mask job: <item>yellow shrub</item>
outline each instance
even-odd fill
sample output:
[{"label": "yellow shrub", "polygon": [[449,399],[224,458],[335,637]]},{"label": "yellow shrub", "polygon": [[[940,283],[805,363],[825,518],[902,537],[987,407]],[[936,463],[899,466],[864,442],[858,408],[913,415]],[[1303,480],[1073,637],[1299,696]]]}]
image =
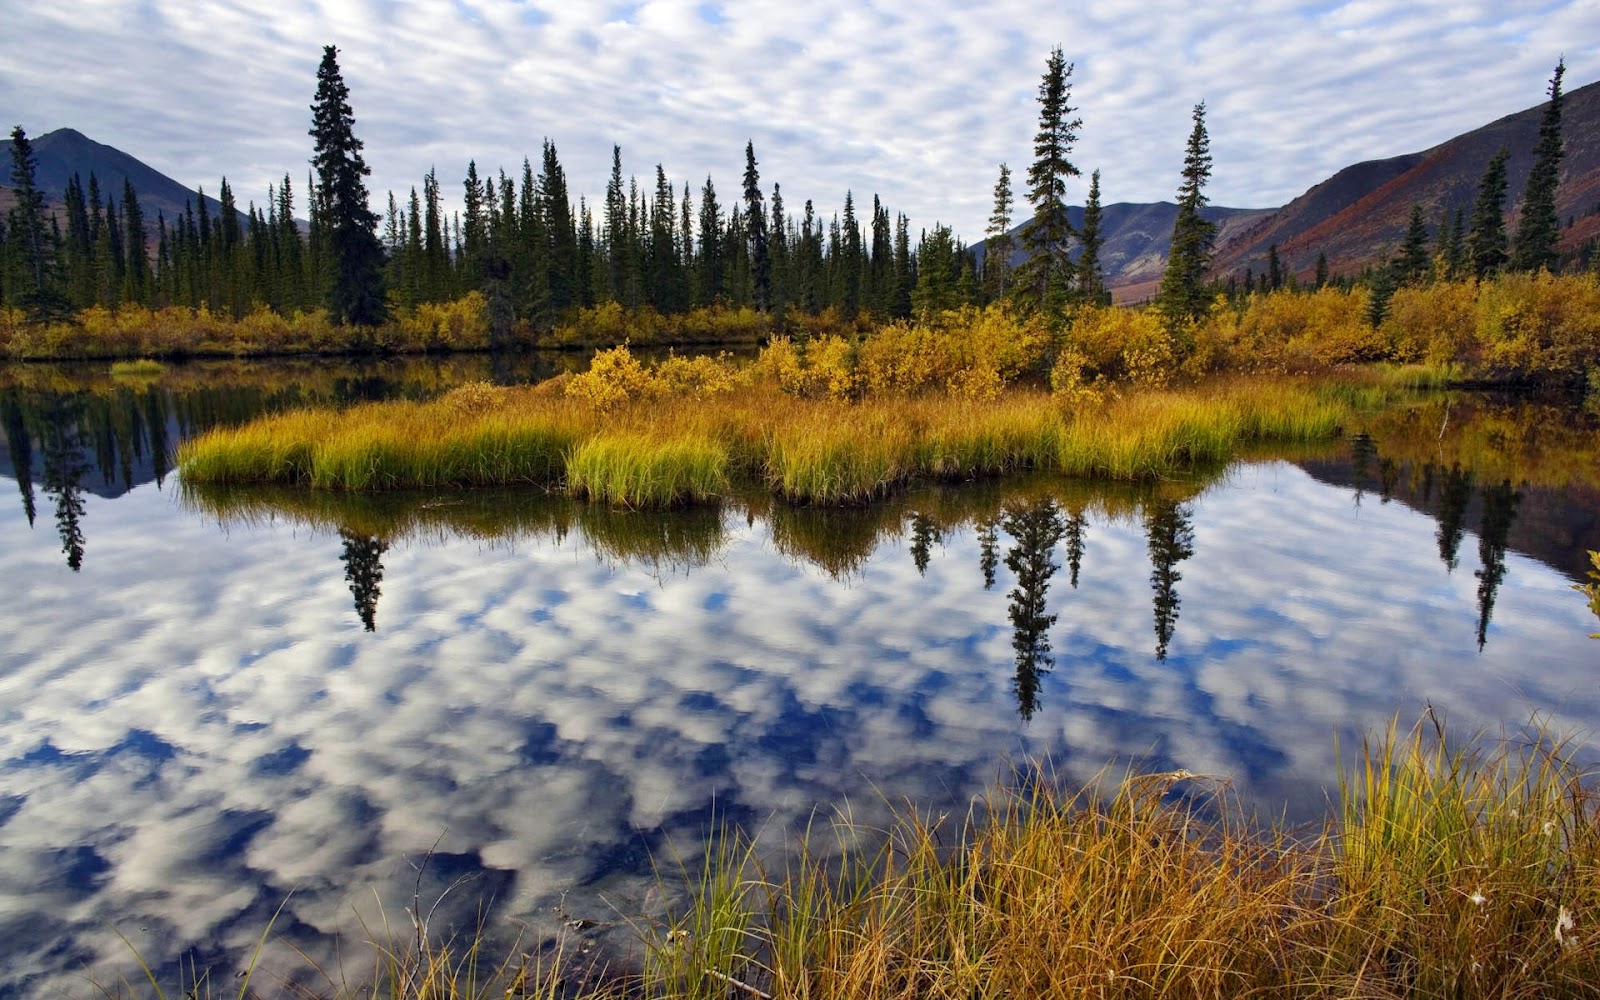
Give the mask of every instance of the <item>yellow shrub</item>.
[{"label": "yellow shrub", "polygon": [[1471,282],[1438,282],[1430,285],[1400,288],[1391,298],[1379,332],[1390,345],[1394,359],[1403,362],[1423,362],[1438,365],[1454,362],[1473,363],[1476,359],[1475,323],[1477,290]]},{"label": "yellow shrub", "polygon": [[627,346],[622,346],[596,352],[588,370],[571,378],[566,385],[565,391],[568,396],[584,401],[596,409],[603,411],[630,401],[646,398],[653,394],[656,384],[637,359],[633,357]]},{"label": "yellow shrub", "polygon": [[739,384],[739,372],[729,355],[723,353],[714,358],[703,355],[690,358],[673,354],[659,364],[650,372],[662,393],[688,396],[699,399],[731,391]]},{"label": "yellow shrub", "polygon": [[1600,364],[1600,285],[1587,276],[1555,276],[1543,271],[1537,274],[1508,274],[1479,286],[1476,331],[1482,349],[1482,363],[1489,374],[1531,380],[1582,381],[1587,370]]},{"label": "yellow shrub", "polygon": [[1112,306],[1086,306],[1075,313],[1066,335],[1066,346],[1080,358],[1078,377],[1083,380],[1129,378],[1143,385],[1157,386],[1165,384],[1175,365],[1175,354],[1170,335],[1156,311]]},{"label": "yellow shrub", "polygon": [[1348,291],[1326,286],[1308,294],[1287,290],[1253,296],[1237,324],[1237,339],[1232,348],[1237,356],[1254,358],[1268,366],[1328,365],[1384,359],[1389,353],[1388,341],[1366,321],[1371,295],[1365,287]]}]

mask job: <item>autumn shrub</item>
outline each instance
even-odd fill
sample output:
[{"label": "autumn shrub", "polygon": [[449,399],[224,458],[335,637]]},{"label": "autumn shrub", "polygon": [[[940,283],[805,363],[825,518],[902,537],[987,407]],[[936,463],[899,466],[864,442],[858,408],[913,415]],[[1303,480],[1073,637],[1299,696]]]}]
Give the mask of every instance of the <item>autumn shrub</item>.
[{"label": "autumn shrub", "polygon": [[1475,365],[1478,354],[1475,332],[1477,287],[1471,282],[1437,282],[1428,285],[1400,288],[1392,296],[1379,331],[1390,346],[1393,359],[1403,362],[1422,362],[1432,365],[1455,363]]},{"label": "autumn shrub", "polygon": [[451,301],[418,304],[414,309],[400,315],[395,323],[400,342],[404,347],[423,351],[444,350],[482,349],[489,345],[488,302],[481,292],[474,290]]},{"label": "autumn shrub", "polygon": [[1543,271],[1536,274],[1507,274],[1478,286],[1476,335],[1480,345],[1482,373],[1490,377],[1537,382],[1582,384],[1589,370],[1600,365],[1600,284],[1586,276],[1556,276]]},{"label": "autumn shrub", "polygon": [[1227,329],[1228,351],[1239,365],[1280,369],[1314,367],[1380,360],[1390,355],[1386,339],[1366,321],[1371,296],[1365,288],[1345,290],[1329,286],[1309,293],[1286,290],[1252,296],[1242,313],[1232,320],[1224,315],[1219,322]]},{"label": "autumn shrub", "polygon": [[1171,336],[1160,316],[1154,310],[1104,306],[1087,306],[1077,311],[1066,331],[1065,346],[1080,359],[1080,379],[1091,382],[1127,380],[1141,386],[1156,388],[1165,384],[1174,372],[1177,359]]}]

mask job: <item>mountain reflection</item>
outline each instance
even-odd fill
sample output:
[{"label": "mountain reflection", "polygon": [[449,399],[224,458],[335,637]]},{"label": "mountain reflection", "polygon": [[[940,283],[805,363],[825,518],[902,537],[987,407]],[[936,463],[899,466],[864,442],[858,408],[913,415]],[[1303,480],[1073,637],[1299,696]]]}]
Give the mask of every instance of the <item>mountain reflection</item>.
[{"label": "mountain reflection", "polygon": [[1058,504],[1049,498],[1024,504],[1007,505],[1001,524],[1014,541],[1005,558],[1005,565],[1015,574],[1016,584],[1009,594],[1008,614],[1012,624],[1016,668],[1014,686],[1020,717],[1026,721],[1035,715],[1040,676],[1050,671],[1048,630],[1058,617],[1045,612],[1050,579],[1059,568],[1052,558],[1054,547],[1061,541],[1065,527]]},{"label": "mountain reflection", "polygon": [[1157,661],[1165,661],[1179,615],[1181,601],[1175,585],[1183,578],[1176,565],[1194,555],[1191,510],[1187,504],[1154,497],[1146,507],[1144,519],[1148,548],[1152,569],[1150,580],[1153,592],[1154,628],[1157,642],[1155,652]]}]

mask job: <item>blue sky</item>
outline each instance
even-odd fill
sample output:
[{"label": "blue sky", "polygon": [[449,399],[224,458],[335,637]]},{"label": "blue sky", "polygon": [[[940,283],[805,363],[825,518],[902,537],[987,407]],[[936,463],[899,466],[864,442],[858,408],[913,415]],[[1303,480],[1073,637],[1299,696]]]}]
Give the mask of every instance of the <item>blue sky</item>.
[{"label": "blue sky", "polygon": [[401,198],[434,165],[447,196],[457,200],[468,160],[515,176],[547,136],[557,145],[574,197],[602,195],[614,142],[622,146],[624,170],[651,190],[659,162],[679,191],[712,175],[725,205],[738,193],[746,139],[754,142],[765,188],[780,182],[791,211],[810,197],[825,218],[838,210],[848,189],[866,205],[875,193],[919,227],[943,220],[968,240],[981,239],[999,162],[1013,166],[1019,200],[1037,118],[1036,92],[1048,52],[1058,43],[1074,66],[1072,98],[1084,122],[1073,160],[1085,173],[1068,198],[1081,203],[1090,170],[1100,169],[1106,202],[1171,199],[1195,102],[1206,100],[1216,168],[1208,191],[1216,204],[1250,208],[1279,205],[1351,162],[1415,151],[1539,102],[1557,57],[1566,56],[1568,90],[1600,78],[1600,0],[1537,3],[1452,0],[1354,0],[1345,4],[1260,0],[1198,5],[1185,0],[1104,0],[1091,6],[1014,0],[978,4],[668,0],[622,3],[539,0],[57,0],[5,6],[0,29],[20,43],[0,54],[0,115],[36,135],[67,125],[134,155],[185,183],[213,190],[225,174],[240,201],[264,202],[267,186],[288,171],[303,185],[310,151],[308,107],[323,43],[338,44],[378,207],[390,189]]}]

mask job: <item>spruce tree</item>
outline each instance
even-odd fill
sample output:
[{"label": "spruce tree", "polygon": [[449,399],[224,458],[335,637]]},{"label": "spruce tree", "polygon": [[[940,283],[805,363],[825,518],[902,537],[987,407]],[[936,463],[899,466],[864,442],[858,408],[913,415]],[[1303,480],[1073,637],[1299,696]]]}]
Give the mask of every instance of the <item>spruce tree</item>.
[{"label": "spruce tree", "polygon": [[743,176],[745,217],[751,272],[751,280],[756,310],[766,312],[769,308],[771,284],[771,272],[765,212],[752,141],[747,141],[745,171]]},{"label": "spruce tree", "polygon": [[11,134],[12,171],[11,180],[15,201],[8,215],[6,229],[6,284],[8,300],[34,318],[44,318],[64,308],[65,302],[57,285],[57,246],[46,216],[44,195],[36,185],[37,158],[22,126],[16,125]]},{"label": "spruce tree", "polygon": [[1029,199],[1035,211],[1020,235],[1029,257],[1017,270],[1013,293],[1030,306],[1056,314],[1066,303],[1071,292],[1072,266],[1068,256],[1073,231],[1068,216],[1065,195],[1067,178],[1081,174],[1069,159],[1082,119],[1069,117],[1076,109],[1069,105],[1072,65],[1067,63],[1059,46],[1052,50],[1039,90],[1040,121],[1034,144],[1035,160],[1028,171]]},{"label": "spruce tree", "polygon": [[1473,276],[1480,280],[1498,271],[1507,261],[1507,245],[1503,217],[1503,207],[1507,189],[1507,160],[1510,152],[1503,147],[1491,160],[1481,180],[1467,243],[1468,257]]},{"label": "spruce tree", "polygon": [[1431,260],[1428,249],[1428,233],[1421,204],[1413,204],[1406,235],[1403,240],[1395,265],[1397,272],[1396,277],[1400,285],[1416,284],[1426,279],[1431,268]]},{"label": "spruce tree", "polygon": [[1187,145],[1169,258],[1156,298],[1156,304],[1172,326],[1204,315],[1209,305],[1204,279],[1216,233],[1216,225],[1201,215],[1207,201],[1202,189],[1210,176],[1212,163],[1204,118],[1205,106],[1203,101],[1195,105],[1192,113],[1193,125]]},{"label": "spruce tree", "polygon": [[124,221],[122,236],[125,242],[122,301],[146,305],[151,301],[152,279],[148,256],[148,237],[143,216],[134,188],[125,177],[122,209]]},{"label": "spruce tree", "polygon": [[724,296],[723,227],[721,210],[712,178],[709,174],[702,190],[699,225],[700,248],[697,304],[704,306],[716,305]]},{"label": "spruce tree", "polygon": [[984,286],[992,298],[1002,298],[1007,294],[1011,267],[1011,256],[1015,248],[1015,240],[1011,234],[1013,199],[1010,170],[1007,164],[1002,162],[999,166],[999,174],[993,193],[993,208],[986,231],[984,267]]},{"label": "spruce tree", "polygon": [[1100,260],[1100,252],[1105,240],[1101,234],[1102,212],[1100,197],[1099,170],[1094,170],[1091,175],[1091,181],[1079,234],[1081,250],[1077,265],[1077,280],[1082,300],[1097,305],[1109,305],[1111,300],[1106,288]]},{"label": "spruce tree", "polygon": [[318,85],[311,108],[313,124],[309,134],[316,140],[312,162],[318,174],[317,198],[326,230],[330,258],[326,265],[329,313],[334,322],[346,322],[359,326],[374,326],[385,319],[386,305],[382,274],[383,250],[375,232],[379,217],[369,209],[365,178],[370,172],[361,154],[363,143],[354,135],[354,119],[347,88],[338,66],[336,46],[326,45],[318,73]]},{"label": "spruce tree", "polygon": [[1559,60],[1548,88],[1550,100],[1546,107],[1534,152],[1534,162],[1526,184],[1519,225],[1512,254],[1511,266],[1516,270],[1533,271],[1543,268],[1554,270],[1558,263],[1559,220],[1555,209],[1555,197],[1559,179],[1559,167],[1563,152],[1561,119],[1562,99],[1561,84],[1564,73],[1564,60]]}]

